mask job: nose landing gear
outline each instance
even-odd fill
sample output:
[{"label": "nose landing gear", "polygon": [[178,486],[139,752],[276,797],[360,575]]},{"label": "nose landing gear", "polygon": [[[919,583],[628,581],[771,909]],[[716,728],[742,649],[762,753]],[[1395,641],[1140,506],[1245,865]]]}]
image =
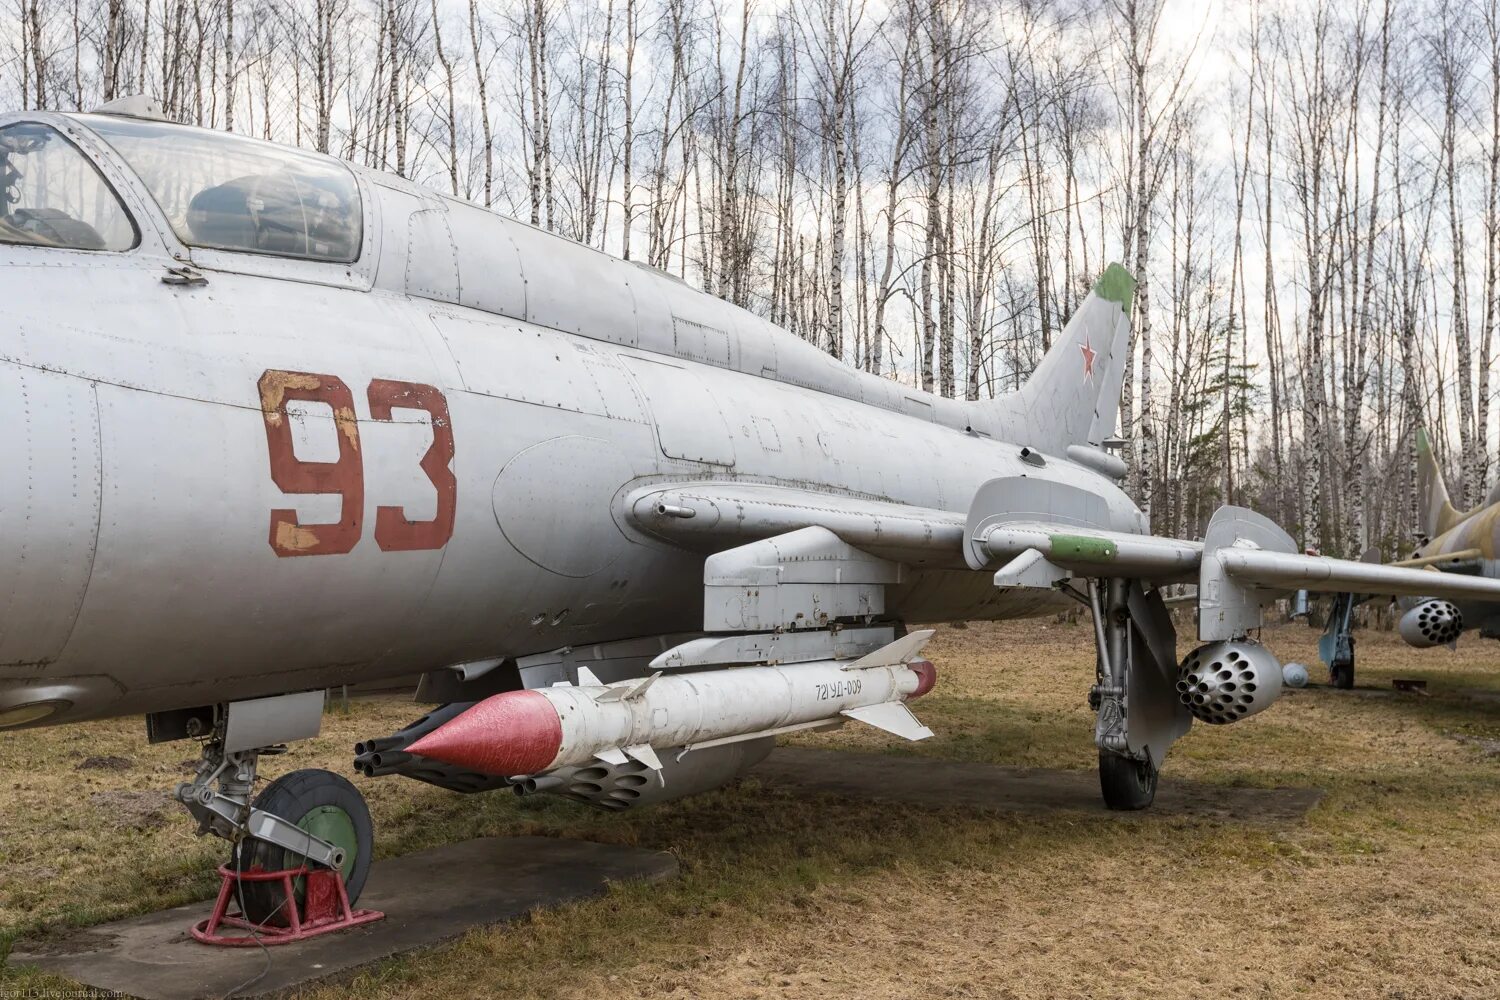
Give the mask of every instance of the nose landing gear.
[{"label": "nose landing gear", "polygon": [[[310,692],[217,706],[196,715],[179,735],[201,738],[202,756],[194,780],[179,784],[174,795],[198,821],[198,833],[219,836],[234,845],[226,870],[232,875],[285,871],[330,872],[341,882],[349,905],[358,899],[368,875],[373,853],[373,823],[363,797],[347,779],[323,769],[300,769],[274,780],[251,801],[259,757],[286,752],[285,742],[316,736],[321,726],[323,692]],[[253,925],[285,926],[295,923],[309,901],[310,873],[288,878],[240,878],[235,888],[243,920]]]}]

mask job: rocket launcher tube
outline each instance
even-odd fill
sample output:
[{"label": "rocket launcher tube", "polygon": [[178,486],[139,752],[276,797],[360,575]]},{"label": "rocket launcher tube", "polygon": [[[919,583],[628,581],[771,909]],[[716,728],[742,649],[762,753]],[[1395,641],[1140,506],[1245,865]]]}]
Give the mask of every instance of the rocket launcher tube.
[{"label": "rocket launcher tube", "polygon": [[851,669],[847,661],[823,661],[783,666],[740,667],[660,677],[634,697],[600,699],[610,688],[636,688],[639,678],[608,685],[565,686],[507,692],[487,698],[406,748],[410,753],[496,776],[537,775],[560,767],[579,766],[602,754],[641,746],[667,748],[762,732],[798,724],[837,719],[846,711],[919,697],[932,687],[935,671],[926,661]]}]

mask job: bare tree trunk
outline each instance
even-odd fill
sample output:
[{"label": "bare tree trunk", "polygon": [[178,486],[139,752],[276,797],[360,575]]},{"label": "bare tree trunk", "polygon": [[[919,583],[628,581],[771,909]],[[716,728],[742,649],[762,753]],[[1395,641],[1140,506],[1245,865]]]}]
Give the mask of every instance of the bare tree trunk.
[{"label": "bare tree trunk", "polygon": [[885,343],[889,336],[886,324],[887,307],[893,295],[896,270],[896,243],[898,203],[910,131],[910,118],[907,108],[911,67],[916,62],[915,53],[917,34],[914,24],[904,33],[905,51],[897,60],[897,101],[895,109],[896,118],[889,171],[886,178],[886,198],[884,212],[884,263],[875,294],[873,328],[869,370],[882,375],[885,357]]},{"label": "bare tree trunk", "polygon": [[933,278],[935,259],[939,253],[942,226],[940,197],[942,177],[941,156],[941,134],[939,130],[939,110],[942,97],[942,67],[946,54],[946,36],[943,7],[939,0],[932,0],[927,16],[928,52],[929,65],[924,105],[924,133],[926,141],[925,171],[927,184],[925,206],[925,234],[920,279],[921,321],[921,388],[930,392],[935,388],[933,365],[938,330],[934,313]]},{"label": "bare tree trunk", "polygon": [[39,0],[32,0],[29,4],[29,18],[30,48],[32,59],[31,69],[35,72],[34,99],[36,108],[45,110],[48,106],[47,96],[47,57],[44,45]]},{"label": "bare tree trunk", "polygon": [[71,16],[73,43],[73,57],[74,109],[80,111],[84,110],[84,102],[81,65],[82,33],[79,5],[79,0],[72,0],[71,9]]},{"label": "bare tree trunk", "polygon": [[116,98],[119,82],[119,68],[123,57],[124,39],[124,0],[107,0],[102,75],[102,99],[107,102]]},{"label": "bare tree trunk", "polygon": [[1434,55],[1438,71],[1443,107],[1443,124],[1441,136],[1441,153],[1447,200],[1451,262],[1451,309],[1449,322],[1455,342],[1458,368],[1459,421],[1461,471],[1457,494],[1464,509],[1477,505],[1479,496],[1478,472],[1483,460],[1476,452],[1476,437],[1473,426],[1474,414],[1473,360],[1468,321],[1463,222],[1459,206],[1458,119],[1463,112],[1460,76],[1467,71],[1459,62],[1460,26],[1449,20],[1449,8],[1443,8],[1443,32]]},{"label": "bare tree trunk", "polygon": [[147,89],[147,70],[150,42],[151,12],[151,0],[144,0],[142,19],[141,23],[142,29],[140,45],[139,62],[136,80],[136,89],[143,92]]},{"label": "bare tree trunk", "polygon": [[437,0],[432,0],[431,10],[433,37],[436,56],[444,72],[446,101],[446,128],[447,162],[451,193],[457,196],[459,191],[457,152],[454,72],[452,64],[444,49]]},{"label": "bare tree trunk", "polygon": [[952,399],[956,394],[956,335],[955,312],[957,257],[955,247],[955,204],[958,138],[956,134],[956,109],[950,106],[948,118],[945,171],[947,203],[943,212],[940,263],[941,296],[939,365],[941,394]]},{"label": "bare tree trunk", "polygon": [[[236,68],[234,21],[235,0],[225,0],[225,41],[224,55],[225,103],[225,131],[234,131],[234,116]],[[294,114],[300,116],[300,94]]]},{"label": "bare tree trunk", "polygon": [[1260,82],[1261,98],[1261,113],[1263,132],[1262,242],[1264,269],[1262,277],[1263,296],[1262,327],[1267,349],[1272,429],[1270,440],[1274,481],[1278,490],[1285,490],[1285,438],[1282,432],[1282,374],[1280,370],[1279,330],[1276,321],[1274,272],[1274,257],[1270,250],[1274,243],[1273,157],[1275,133],[1275,97],[1270,84],[1270,75],[1262,58],[1261,45],[1262,25],[1257,21],[1252,33],[1251,73]]},{"label": "bare tree trunk", "polygon": [[1235,337],[1243,335],[1237,327],[1244,315],[1236,310],[1243,263],[1243,227],[1245,198],[1250,165],[1251,144],[1254,118],[1254,78],[1246,77],[1245,129],[1242,148],[1234,158],[1233,166],[1235,190],[1235,216],[1224,356],[1221,375],[1222,381],[1222,466],[1220,492],[1224,503],[1233,505],[1235,492],[1233,415],[1234,409],[1234,380],[1231,376]]},{"label": "bare tree trunk", "polygon": [[637,18],[637,0],[627,0],[625,65],[623,78],[622,197],[623,219],[623,259],[631,260],[631,239],[634,216],[633,194],[634,189],[633,159],[635,136],[635,114],[633,90],[635,53],[638,35]]},{"label": "bare tree trunk", "polygon": [[829,260],[829,313],[826,319],[825,348],[835,357],[843,357],[842,325],[847,191],[847,112],[853,72],[853,25],[844,25],[849,35],[841,38],[837,15],[839,8],[838,0],[825,0],[825,40],[831,91],[826,127],[826,139],[831,147],[834,174],[831,211],[832,215]]},{"label": "bare tree trunk", "polygon": [[476,78],[477,99],[480,111],[484,152],[484,172],[483,193],[484,205],[489,208],[493,199],[493,139],[487,92],[487,75],[481,53],[481,43],[476,0],[469,0],[468,7],[470,39]]},{"label": "bare tree trunk", "polygon": [[[399,20],[396,0],[387,0],[387,18],[388,24],[386,40],[388,46],[387,67],[388,74],[386,110],[389,117],[389,126],[397,151],[395,172],[404,177],[404,149],[403,145],[404,129],[401,88],[402,61],[398,46],[399,38]],[[382,154],[384,157],[385,145],[382,141]]]},{"label": "bare tree trunk", "polygon": [[1500,250],[1500,11],[1495,3],[1485,4],[1485,35],[1488,42],[1489,118],[1484,226],[1485,242],[1484,317],[1479,351],[1476,434],[1475,448],[1481,463],[1477,471],[1479,489],[1487,492],[1491,460],[1487,442],[1489,419],[1491,370],[1498,297],[1500,291]]},{"label": "bare tree trunk", "polygon": [[[1391,25],[1391,1],[1385,0],[1380,39],[1380,68],[1372,189],[1368,207],[1362,282],[1358,311],[1359,331],[1349,397],[1346,401],[1346,420],[1345,437],[1351,458],[1348,479],[1350,485],[1351,556],[1358,556],[1368,544],[1367,503],[1366,447],[1362,439],[1361,419],[1364,407],[1367,372],[1365,362],[1368,345],[1375,332],[1376,320],[1373,314],[1375,253],[1379,238],[1379,215],[1387,111]],[[1357,112],[1352,119],[1357,122]]]}]

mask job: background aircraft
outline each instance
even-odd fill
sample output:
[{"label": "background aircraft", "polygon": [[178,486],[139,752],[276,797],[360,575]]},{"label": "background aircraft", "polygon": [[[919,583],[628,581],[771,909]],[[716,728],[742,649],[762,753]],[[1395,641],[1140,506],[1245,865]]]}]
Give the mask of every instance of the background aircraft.
[{"label": "background aircraft", "polygon": [[[1423,540],[1411,557],[1389,564],[1395,567],[1424,568],[1437,572],[1493,578],[1500,574],[1500,564],[1496,557],[1496,533],[1500,526],[1500,483],[1481,505],[1465,513],[1453,508],[1440,465],[1424,428],[1416,429]],[[1484,638],[1500,637],[1500,603],[1480,598],[1453,601],[1429,596],[1402,599],[1398,631],[1404,641],[1416,648],[1454,645],[1463,632],[1477,629]],[[1352,688],[1355,677],[1353,610],[1358,604],[1384,595],[1336,594],[1319,648],[1321,657],[1329,669],[1330,683],[1339,688]],[[1378,560],[1378,550],[1371,550],[1366,559]]]},{"label": "background aircraft", "polygon": [[[364,774],[403,774],[463,791],[555,792],[617,810],[726,783],[784,733],[858,721],[912,740],[930,735],[906,707],[936,680],[906,622],[1025,617],[1080,601],[1092,610],[1099,653],[1093,704],[1103,797],[1115,809],[1149,805],[1167,749],[1193,722],[1235,723],[1271,705],[1280,689],[1280,663],[1253,638],[1265,603],[1299,587],[1500,599],[1500,582],[1306,556],[1270,521],[1242,508],[1221,508],[1201,542],[1149,536],[1143,514],[1117,484],[1126,467],[1101,446],[1113,430],[1129,345],[1130,274],[1110,266],[1019,392],[990,401],[951,401],[845,367],[792,335],[676,280],[392,177],[299,150],[155,120],[136,104],[113,114],[18,113],[0,117],[0,266],[7,335],[0,339],[0,453],[10,474],[0,478],[0,727],[11,730],[145,712],[150,740],[198,739],[202,764],[175,794],[207,831],[236,842],[238,866],[309,862],[341,869],[356,898],[373,854],[370,816],[353,784],[325,770],[293,771],[253,795],[259,756],[318,733],[326,687],[410,678],[434,713],[356,749]],[[1197,580],[1202,645],[1180,663],[1157,583]],[[249,915],[270,919],[287,903],[269,883],[245,887]]]}]

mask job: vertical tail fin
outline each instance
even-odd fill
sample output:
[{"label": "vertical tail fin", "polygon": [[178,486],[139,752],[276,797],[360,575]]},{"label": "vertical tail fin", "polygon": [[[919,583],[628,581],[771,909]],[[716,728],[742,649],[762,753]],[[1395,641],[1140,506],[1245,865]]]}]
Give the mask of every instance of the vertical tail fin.
[{"label": "vertical tail fin", "polygon": [[1442,472],[1425,429],[1419,427],[1416,432],[1416,442],[1418,457],[1418,482],[1420,513],[1423,521],[1422,526],[1429,540],[1445,533],[1469,516],[1455,509],[1451,503]]},{"label": "vertical tail fin", "polygon": [[1098,445],[1115,430],[1131,339],[1130,315],[1136,283],[1134,277],[1117,262],[1108,265],[1088,296],[1070,318],[1028,380],[1017,392],[994,402],[1001,411],[1003,420],[1018,424],[1013,432],[1019,441],[1053,454],[1063,453],[1069,445]]}]

